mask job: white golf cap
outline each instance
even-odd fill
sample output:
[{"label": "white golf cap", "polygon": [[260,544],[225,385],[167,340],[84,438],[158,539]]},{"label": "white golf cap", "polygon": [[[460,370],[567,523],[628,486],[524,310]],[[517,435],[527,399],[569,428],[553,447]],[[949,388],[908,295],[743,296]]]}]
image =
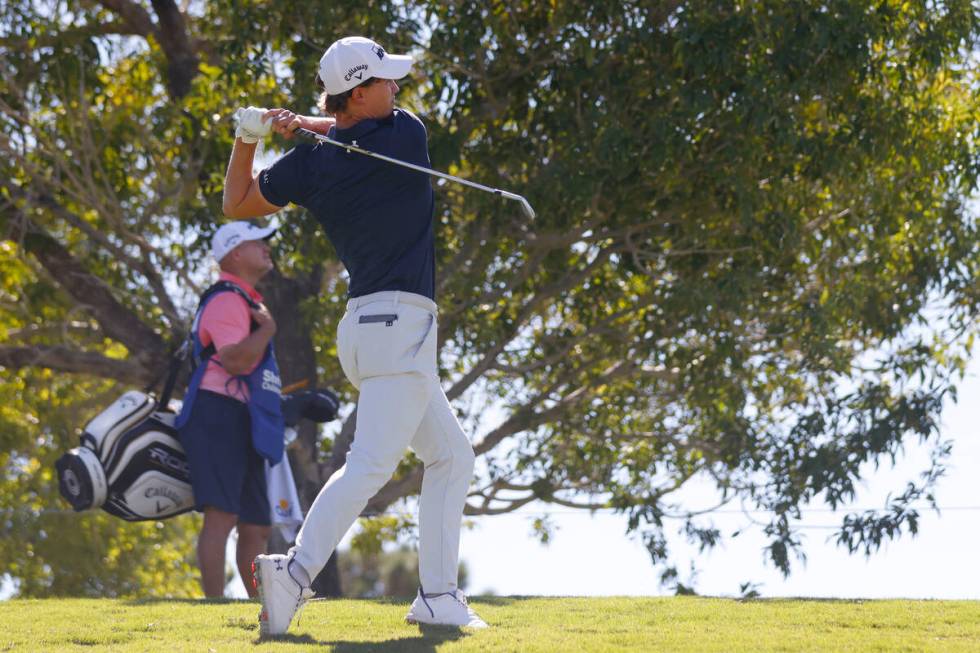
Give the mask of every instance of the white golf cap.
[{"label": "white golf cap", "polygon": [[319,61],[319,76],[328,95],[339,95],[372,78],[396,80],[406,76],[412,67],[413,59],[408,55],[390,55],[373,40],[362,37],[347,37],[334,42],[327,50]]},{"label": "white golf cap", "polygon": [[269,226],[264,228],[248,221],[235,221],[222,225],[216,232],[212,240],[212,252],[215,259],[219,262],[232,250],[240,244],[247,241],[266,239],[275,234],[277,228]]}]

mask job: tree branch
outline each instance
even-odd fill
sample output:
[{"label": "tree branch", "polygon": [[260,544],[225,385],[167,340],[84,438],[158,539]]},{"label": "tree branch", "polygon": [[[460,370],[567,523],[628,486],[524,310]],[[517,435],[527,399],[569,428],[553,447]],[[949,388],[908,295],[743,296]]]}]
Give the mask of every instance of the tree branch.
[{"label": "tree branch", "polygon": [[132,359],[122,360],[109,358],[99,353],[75,349],[59,345],[50,346],[42,345],[32,346],[0,346],[0,366],[9,370],[20,369],[26,367],[41,367],[63,372],[97,376],[122,382],[144,385],[156,380],[156,375],[150,368]]},{"label": "tree branch", "polygon": [[[157,251],[142,238],[134,239],[146,256],[140,260],[131,256],[122,248],[116,245],[100,231],[94,228],[91,224],[63,206],[50,194],[33,194],[29,195],[9,186],[5,185],[12,196],[19,197],[35,206],[49,210],[55,216],[80,230],[90,239],[98,243],[118,260],[124,261],[132,270],[137,271],[145,277],[157,298],[164,313],[172,326],[180,325],[183,321],[164,286],[163,280],[158,271],[151,263],[147,254]],[[124,230],[120,235],[128,240],[132,236]]]},{"label": "tree branch", "polygon": [[171,0],[150,0],[159,21],[158,25],[154,23],[149,13],[136,3],[128,0],[99,0],[100,4],[121,17],[136,33],[146,37],[152,36],[156,38],[168,61],[168,90],[172,98],[182,98],[190,91],[192,79],[196,76],[199,60],[193,42],[189,36],[185,19],[176,3]]},{"label": "tree branch", "polygon": [[138,32],[129,22],[115,21],[107,23],[96,23],[79,26],[63,30],[56,33],[47,33],[40,35],[34,35],[33,42],[26,38],[4,37],[0,39],[0,47],[8,48],[12,51],[23,51],[29,48],[37,49],[56,45],[63,47],[67,44],[77,43],[93,37],[116,35],[146,36],[143,32]]},{"label": "tree branch", "polygon": [[576,286],[607,261],[612,251],[603,248],[593,261],[576,272],[567,274],[557,281],[540,289],[521,308],[508,333],[501,337],[465,375],[454,384],[446,394],[450,401],[458,397],[488,369],[494,365],[497,357],[517,334],[521,327],[547,300],[565,293]]},{"label": "tree branch", "polygon": [[134,33],[144,36],[148,36],[156,31],[155,26],[149,13],[136,3],[128,0],[98,0],[101,5],[120,16],[126,24],[131,28]]},{"label": "tree branch", "polygon": [[547,392],[541,393],[536,399],[530,401],[520,410],[516,412],[501,425],[485,436],[483,440],[474,446],[475,454],[480,455],[492,449],[504,439],[515,433],[533,428],[551,419],[569,408],[580,400],[587,397],[586,391],[591,387],[604,384],[616,377],[621,376],[630,370],[635,368],[635,364],[627,361],[623,361],[608,368],[601,374],[591,378],[589,383],[581,386],[574,391],[565,395],[563,399],[547,409],[537,412],[533,412],[533,406],[543,401],[547,396]]},{"label": "tree branch", "polygon": [[190,91],[192,79],[197,75],[199,59],[188,34],[186,22],[177,5],[171,0],[150,0],[159,20],[159,29],[156,34],[169,63],[168,70],[168,88],[172,97],[182,98]]},{"label": "tree branch", "polygon": [[80,304],[92,309],[92,315],[107,336],[125,345],[136,359],[143,363],[148,363],[163,356],[166,345],[163,338],[114,297],[111,289],[98,277],[90,272],[59,242],[29,218],[23,211],[15,209],[13,213],[13,224],[19,232],[25,250],[33,255],[63,289]]},{"label": "tree branch", "polygon": [[474,516],[483,515],[497,515],[511,513],[528,504],[538,499],[534,494],[519,499],[505,500],[496,500],[500,502],[506,502],[507,505],[503,507],[491,508],[487,505],[479,506],[473,506],[468,503],[464,506],[464,515]]}]

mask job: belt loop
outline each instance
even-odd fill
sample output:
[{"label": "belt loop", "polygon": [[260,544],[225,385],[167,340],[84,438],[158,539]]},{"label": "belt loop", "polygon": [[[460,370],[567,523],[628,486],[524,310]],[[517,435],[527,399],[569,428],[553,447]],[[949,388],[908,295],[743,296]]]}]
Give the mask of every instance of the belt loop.
[{"label": "belt loop", "polygon": [[396,311],[398,306],[400,295],[400,291],[395,291],[394,303],[394,307]]}]

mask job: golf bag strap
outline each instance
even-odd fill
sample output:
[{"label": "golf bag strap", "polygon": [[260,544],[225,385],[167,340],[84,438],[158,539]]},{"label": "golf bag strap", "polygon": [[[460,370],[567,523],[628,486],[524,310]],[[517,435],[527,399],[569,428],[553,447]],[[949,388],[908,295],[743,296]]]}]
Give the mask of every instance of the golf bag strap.
[{"label": "golf bag strap", "polygon": [[185,339],[181,345],[171,358],[169,369],[157,407],[158,412],[166,410],[172,395],[180,368],[186,359],[188,351],[190,347],[190,339]]},{"label": "golf bag strap", "polygon": [[[157,407],[157,411],[165,411],[172,396],[181,367],[187,358],[192,348],[192,340],[190,335],[182,341],[180,346],[171,357],[169,367]],[[258,304],[242,289],[234,283],[222,280],[217,282],[204,291],[199,301],[197,312],[199,312],[207,299],[216,293],[228,291],[235,292],[244,299],[250,308],[258,308]],[[216,353],[216,349],[212,343],[201,351],[199,364],[204,362]],[[148,394],[159,382],[159,377],[146,388]],[[252,321],[251,330],[255,330],[258,326]]]},{"label": "golf bag strap", "polygon": [[[252,309],[258,309],[259,305],[239,286],[229,281],[222,280],[215,283],[205,290],[201,297],[195,315],[199,313],[208,299],[215,294],[229,291],[237,293],[246,303]],[[217,352],[213,342],[201,349],[199,356],[192,356],[191,365],[193,369],[204,363]],[[250,331],[254,331],[259,327],[253,319],[250,324]],[[191,336],[189,336],[187,344],[188,350],[191,348]]]},{"label": "golf bag strap", "polygon": [[179,348],[175,351],[171,357],[167,372],[158,376],[145,387],[144,393],[151,394],[163,378],[164,382],[163,389],[156,407],[157,411],[166,411],[169,401],[172,396],[173,391],[181,365],[186,358],[189,347],[189,340],[185,339]]}]

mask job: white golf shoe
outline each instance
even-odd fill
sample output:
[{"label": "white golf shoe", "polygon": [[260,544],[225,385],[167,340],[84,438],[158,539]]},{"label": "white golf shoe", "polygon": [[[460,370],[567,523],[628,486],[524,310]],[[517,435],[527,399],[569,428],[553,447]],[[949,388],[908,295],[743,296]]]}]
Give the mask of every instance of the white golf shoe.
[{"label": "white golf shoe", "polygon": [[289,556],[280,554],[258,556],[253,560],[252,570],[262,607],[259,615],[260,635],[265,636],[281,635],[285,633],[294,615],[314,593],[310,588],[301,586],[288,571]]},{"label": "white golf shoe", "polygon": [[418,624],[441,625],[478,628],[487,628],[488,624],[479,617],[468,604],[465,595],[460,591],[425,595],[420,589],[406,617],[406,621],[411,624]]}]

